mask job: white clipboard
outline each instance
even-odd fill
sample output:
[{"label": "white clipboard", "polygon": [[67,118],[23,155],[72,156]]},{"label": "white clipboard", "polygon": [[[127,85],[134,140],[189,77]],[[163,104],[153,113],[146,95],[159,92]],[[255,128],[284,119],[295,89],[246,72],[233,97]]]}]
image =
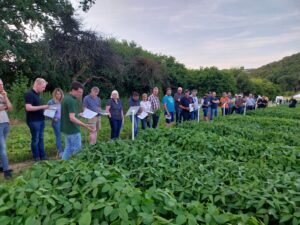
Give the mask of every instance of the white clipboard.
[{"label": "white clipboard", "polygon": [[140,106],[133,106],[129,108],[126,114],[126,116],[130,116],[134,113],[135,116],[136,114],[139,110]]}]

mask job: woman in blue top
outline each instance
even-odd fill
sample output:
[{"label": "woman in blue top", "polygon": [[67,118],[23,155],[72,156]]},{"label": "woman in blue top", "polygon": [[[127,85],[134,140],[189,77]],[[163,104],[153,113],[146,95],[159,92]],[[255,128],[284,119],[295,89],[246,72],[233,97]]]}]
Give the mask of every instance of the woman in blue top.
[{"label": "woman in blue top", "polygon": [[52,120],[52,126],[55,134],[56,142],[56,147],[58,152],[57,154],[57,158],[61,158],[63,152],[62,145],[61,134],[60,129],[61,111],[61,103],[63,99],[64,95],[63,91],[59,88],[55,88],[52,94],[53,99],[49,100],[47,104],[50,106],[51,105],[56,107],[56,111],[53,119]]}]

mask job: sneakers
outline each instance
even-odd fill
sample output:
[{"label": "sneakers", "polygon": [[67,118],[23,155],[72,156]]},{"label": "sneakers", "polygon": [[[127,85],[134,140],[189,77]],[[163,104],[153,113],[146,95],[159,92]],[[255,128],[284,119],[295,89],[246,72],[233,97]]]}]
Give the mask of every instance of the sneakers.
[{"label": "sneakers", "polygon": [[7,179],[11,179],[12,177],[12,175],[11,170],[6,170],[8,171],[4,171],[4,178]]}]

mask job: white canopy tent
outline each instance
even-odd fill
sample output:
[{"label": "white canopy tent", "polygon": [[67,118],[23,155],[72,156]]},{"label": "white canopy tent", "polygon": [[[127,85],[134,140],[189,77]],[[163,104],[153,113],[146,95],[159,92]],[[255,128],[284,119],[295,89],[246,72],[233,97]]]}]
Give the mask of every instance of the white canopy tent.
[{"label": "white canopy tent", "polygon": [[276,96],[275,102],[277,103],[275,104],[279,104],[283,103],[284,99],[284,97],[282,96]]},{"label": "white canopy tent", "polygon": [[292,97],[296,98],[300,98],[300,93],[297,94]]}]

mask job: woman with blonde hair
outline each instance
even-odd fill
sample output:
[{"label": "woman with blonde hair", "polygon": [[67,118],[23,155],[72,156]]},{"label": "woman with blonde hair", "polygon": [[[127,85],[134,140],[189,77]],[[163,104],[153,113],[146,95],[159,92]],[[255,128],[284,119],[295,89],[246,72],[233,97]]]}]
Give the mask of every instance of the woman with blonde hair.
[{"label": "woman with blonde hair", "polygon": [[111,98],[107,101],[106,107],[106,111],[108,114],[109,119],[111,128],[111,139],[114,140],[118,138],[119,138],[122,125],[124,119],[123,108],[122,103],[119,98],[119,94],[118,91],[114,90],[111,94]]},{"label": "woman with blonde hair", "polygon": [[152,109],[150,108],[152,107],[150,102],[148,100],[148,95],[145,93],[143,93],[142,96],[142,101],[140,103],[142,109],[146,114],[147,112],[147,116],[143,119],[141,120],[142,126],[142,130],[145,130],[146,128],[146,124],[150,129],[150,120],[149,111],[150,113]]},{"label": "woman with blonde hair", "polygon": [[56,142],[57,154],[57,158],[61,158],[63,152],[62,145],[61,134],[60,129],[61,111],[61,103],[63,99],[64,95],[63,91],[59,88],[55,88],[53,92],[52,93],[52,99],[48,101],[48,105],[56,108],[56,111],[53,119],[52,120],[52,126],[55,134]]}]

